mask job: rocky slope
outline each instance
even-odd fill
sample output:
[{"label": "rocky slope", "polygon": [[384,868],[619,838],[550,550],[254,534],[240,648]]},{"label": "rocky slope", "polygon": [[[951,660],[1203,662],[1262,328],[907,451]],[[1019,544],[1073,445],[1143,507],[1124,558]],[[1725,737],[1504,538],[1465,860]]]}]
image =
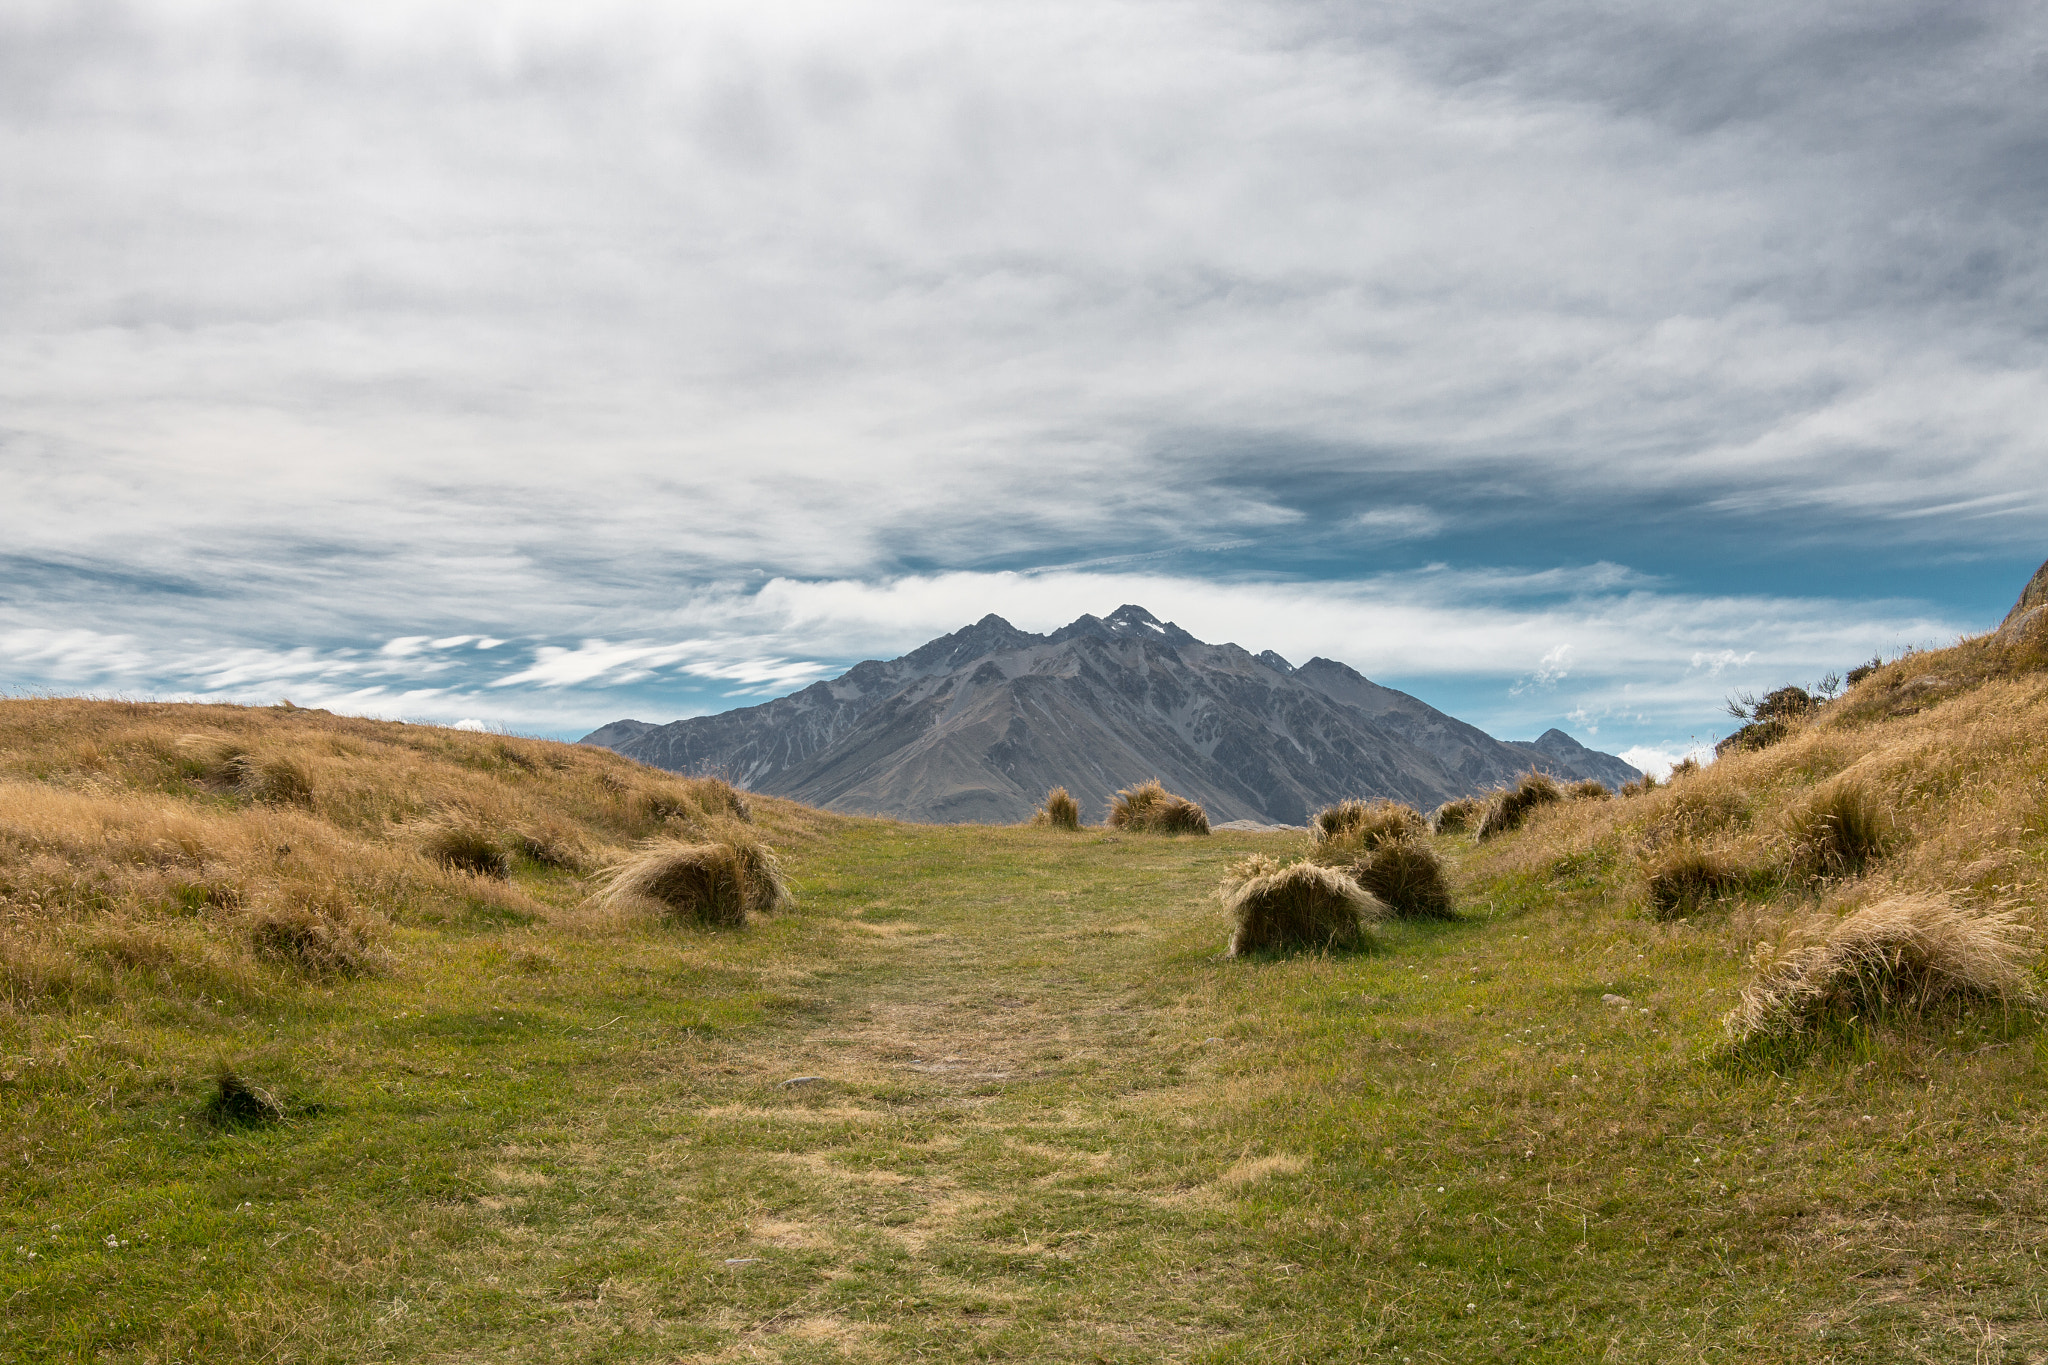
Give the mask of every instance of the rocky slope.
[{"label": "rocky slope", "polygon": [[1509,744],[1326,658],[1296,668],[1270,650],[1256,657],[1235,644],[1210,645],[1135,605],[1103,618],[1086,616],[1045,636],[1024,632],[993,615],[891,662],[865,661],[839,677],[765,704],[661,725],[618,720],[584,739],[653,765],[684,772],[721,771],[743,786],[836,810],[872,812],[925,821],[1012,821],[1025,817],[1050,785],[1065,785],[1099,819],[1115,789],[1154,776],[1206,806],[1213,819],[1299,824],[1319,806],[1347,796],[1387,796],[1424,806],[1503,783],[1534,765],[1565,778],[1595,777],[1613,784],[1640,775],[1619,759],[1589,750],[1555,729],[1533,743]]}]

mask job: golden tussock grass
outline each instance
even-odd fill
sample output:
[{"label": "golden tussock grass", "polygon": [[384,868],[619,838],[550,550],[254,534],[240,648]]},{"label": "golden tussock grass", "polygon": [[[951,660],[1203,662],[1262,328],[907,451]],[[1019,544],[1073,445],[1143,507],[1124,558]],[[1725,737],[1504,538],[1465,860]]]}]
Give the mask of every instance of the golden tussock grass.
[{"label": "golden tussock grass", "polygon": [[1134,832],[1206,835],[1211,832],[1206,810],[1198,804],[1167,791],[1157,778],[1118,791],[1112,801],[1107,823],[1112,828]]},{"label": "golden tussock grass", "polygon": [[773,850],[745,832],[735,829],[707,842],[652,840],[605,872],[599,900],[612,908],[627,908],[636,903],[652,905],[667,917],[710,925],[736,927],[744,924],[749,914],[772,912],[793,903]]},{"label": "golden tussock grass", "polygon": [[[2041,791],[2048,787],[2048,673],[1997,676],[1894,715],[1872,705],[1866,689],[1895,687],[1882,669],[1773,746],[1734,752],[1673,782],[1620,801],[1564,803],[1538,813],[1515,838],[1490,841],[1475,852],[1464,873],[1476,877],[1516,872],[1541,876],[1574,858],[1617,859],[1646,879],[1671,872],[1661,903],[1673,907],[1691,896],[1733,894],[1779,899],[1785,910],[1848,885],[1868,885],[1869,894],[1950,894],[1982,905],[2029,898],[2039,879]],[[1912,668],[1965,676],[1984,659],[1982,640],[1914,657]],[[1715,867],[1681,868],[1688,850],[1710,850]]]},{"label": "golden tussock grass", "polygon": [[1450,887],[1441,861],[1434,849],[1417,838],[1386,840],[1363,851],[1346,869],[1362,888],[1381,900],[1396,917],[1420,919],[1449,919],[1455,915]]},{"label": "golden tussock grass", "polygon": [[1488,802],[1480,797],[1469,796],[1453,799],[1437,807],[1430,817],[1430,829],[1438,835],[1461,833],[1474,829],[1485,814]]},{"label": "golden tussock grass", "polygon": [[1453,914],[1451,893],[1441,859],[1428,841],[1431,824],[1420,812],[1404,804],[1385,799],[1372,801],[1348,800],[1319,812],[1310,823],[1309,860],[1342,872],[1377,899],[1397,918],[1450,918]]},{"label": "golden tussock grass", "polygon": [[1592,799],[1597,800],[1609,799],[1613,794],[1605,784],[1595,779],[1585,779],[1565,785],[1564,794],[1567,799],[1576,800]]},{"label": "golden tussock grass", "polygon": [[1548,774],[1532,770],[1521,777],[1515,787],[1498,792],[1491,799],[1477,829],[1477,837],[1483,842],[1521,827],[1533,811],[1566,800],[1563,788]]},{"label": "golden tussock grass", "polygon": [[1042,804],[1032,817],[1030,823],[1035,826],[1077,831],[1081,826],[1079,805],[1064,786],[1057,786],[1049,790]]},{"label": "golden tussock grass", "polygon": [[1233,958],[1257,951],[1361,947],[1369,941],[1368,923],[1384,916],[1387,908],[1346,873],[1304,860],[1283,866],[1265,855],[1254,855],[1230,867],[1217,892],[1231,915],[1233,927],[1227,953]]},{"label": "golden tussock grass", "polygon": [[1671,919],[1688,915],[1710,902],[1731,894],[1741,885],[1741,872],[1732,861],[1717,851],[1692,844],[1681,844],[1663,853],[1649,869],[1648,888],[1650,905],[1656,918]]},{"label": "golden tussock grass", "polygon": [[501,879],[509,877],[512,869],[512,857],[489,828],[459,819],[424,822],[420,830],[420,850],[432,860],[452,870]]},{"label": "golden tussock grass", "polygon": [[1769,945],[1760,945],[1757,974],[1724,1024],[1736,1039],[1800,1034],[1823,1022],[1917,1016],[1935,1006],[1958,1000],[1990,1001],[2008,1005],[2032,1004],[2039,991],[2028,965],[2033,956],[2033,933],[2010,911],[1978,911],[1959,905],[1950,895],[1924,894],[1891,896],[1860,907],[1839,920],[1798,931],[1792,946],[1773,955]]},{"label": "golden tussock grass", "polygon": [[1795,864],[1815,876],[1840,876],[1859,872],[1893,845],[1897,826],[1888,804],[1871,782],[1846,772],[1820,785],[1792,807],[1785,818]]},{"label": "golden tussock grass", "polygon": [[1412,806],[1386,799],[1366,800],[1346,799],[1317,812],[1309,824],[1310,837],[1317,846],[1347,844],[1364,847],[1386,840],[1416,837],[1429,831],[1429,821]]},{"label": "golden tussock grass", "polygon": [[[697,838],[760,814],[725,781],[665,775],[599,749],[343,717],[300,708],[0,699],[0,1009],[31,1010],[62,1000],[108,1000],[137,990],[251,999],[294,977],[347,977],[383,971],[395,962],[393,923],[446,921],[476,915],[508,923],[573,914],[535,898],[523,878],[574,877],[650,838]],[[768,799],[774,825],[802,839],[826,816]]]}]

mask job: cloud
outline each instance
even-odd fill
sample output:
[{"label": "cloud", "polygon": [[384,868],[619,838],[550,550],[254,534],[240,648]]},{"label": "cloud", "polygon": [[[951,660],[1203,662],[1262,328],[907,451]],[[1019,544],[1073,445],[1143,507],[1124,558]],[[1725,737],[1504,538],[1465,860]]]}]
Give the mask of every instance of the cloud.
[{"label": "cloud", "polygon": [[1359,513],[1356,519],[1357,524],[1375,537],[1387,540],[1423,539],[1435,536],[1444,528],[1444,519],[1429,508],[1403,505],[1375,508]]},{"label": "cloud", "polygon": [[1507,731],[1577,715],[1619,741],[1680,735],[1703,703],[1991,621],[1989,597],[1922,580],[1921,568],[1963,555],[2033,561],[2048,508],[2048,269],[2044,13],[1984,0],[1618,9],[1581,0],[1465,0],[1448,5],[1069,3],[759,5],[141,4],[18,4],[0,13],[0,258],[35,265],[0,275],[0,655],[9,685],[309,699],[384,713],[568,728],[629,705],[659,716],[799,686],[863,655],[895,653],[994,609],[1040,629],[1135,599],[1207,637],[1344,659],[1437,692]]},{"label": "cloud", "polygon": [[1676,764],[1689,758],[1703,766],[1711,765],[1716,756],[1711,746],[1692,745],[1675,747],[1638,746],[1629,747],[1617,756],[1643,772],[1660,780],[1667,778]]}]

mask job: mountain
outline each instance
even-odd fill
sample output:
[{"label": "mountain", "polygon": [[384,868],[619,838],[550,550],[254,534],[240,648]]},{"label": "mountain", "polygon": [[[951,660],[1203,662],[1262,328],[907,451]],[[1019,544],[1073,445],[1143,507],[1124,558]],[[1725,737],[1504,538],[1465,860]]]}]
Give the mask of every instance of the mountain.
[{"label": "mountain", "polygon": [[1567,779],[1633,780],[1637,770],[1553,730],[1531,744],[1506,744],[1399,691],[1373,683],[1341,663],[1319,657],[1297,668],[1271,650],[1255,656],[1235,644],[1210,645],[1138,606],[1126,605],[1104,619],[1089,614],[1045,636],[1022,631],[994,614],[892,661],[863,661],[842,676],[761,705],[659,725],[631,720],[614,721],[583,739],[655,766],[683,772],[719,771],[744,787],[824,807],[936,822],[1019,820],[1055,785],[1065,785],[1092,815],[1104,811],[1114,790],[1154,776],[1208,808],[1212,819],[1302,825],[1312,810],[1347,796],[1388,796],[1422,807],[1510,781],[1533,764]]},{"label": "mountain", "polygon": [[1555,773],[1567,773],[1600,781],[1612,788],[1640,779],[1642,773],[1618,757],[1588,748],[1560,729],[1552,728],[1534,741],[1507,741],[1508,746],[1530,755],[1530,764]]}]

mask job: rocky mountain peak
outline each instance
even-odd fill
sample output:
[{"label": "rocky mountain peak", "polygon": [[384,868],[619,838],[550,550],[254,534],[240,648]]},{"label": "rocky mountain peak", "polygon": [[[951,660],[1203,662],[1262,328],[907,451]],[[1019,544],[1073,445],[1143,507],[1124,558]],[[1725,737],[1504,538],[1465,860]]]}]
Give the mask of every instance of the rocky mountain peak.
[{"label": "rocky mountain peak", "polygon": [[1176,647],[1201,643],[1197,638],[1171,622],[1162,622],[1141,605],[1125,604],[1105,618],[1085,614],[1066,626],[1054,632],[1047,639],[1055,643],[1081,636],[1093,636],[1112,639],[1138,639],[1155,641]]},{"label": "rocky mountain peak", "polygon": [[1269,649],[1256,680],[1245,674],[1253,656],[1237,646],[1210,646],[1135,603],[1102,617],[1085,615],[1047,636],[1031,634],[993,614],[892,661],[866,661],[837,678],[765,704],[660,725],[620,721],[587,739],[673,771],[722,771],[744,786],[834,809],[938,821],[1023,819],[1048,786],[1064,785],[1091,810],[1105,807],[1117,788],[1154,776],[1208,807],[1212,817],[1300,825],[1316,807],[1347,796],[1388,796],[1422,806],[1512,780],[1534,762],[1562,776],[1639,775],[1618,759],[1577,748],[1567,760],[1535,745],[1501,742],[1403,692],[1372,683],[1347,666],[1321,657],[1297,668]]}]

